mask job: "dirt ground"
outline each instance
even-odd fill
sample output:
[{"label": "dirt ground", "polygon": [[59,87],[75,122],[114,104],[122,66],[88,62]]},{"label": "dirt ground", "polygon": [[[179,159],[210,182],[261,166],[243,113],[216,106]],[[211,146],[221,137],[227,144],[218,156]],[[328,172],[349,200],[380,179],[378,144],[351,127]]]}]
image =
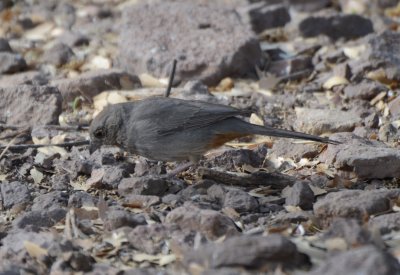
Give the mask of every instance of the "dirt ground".
[{"label": "dirt ground", "polygon": [[[0,0],[0,274],[354,274],[400,274],[400,92],[400,2],[393,0],[263,0],[193,0],[74,0],[70,1],[40,0],[20,1]],[[244,119],[252,123],[303,132],[340,141],[338,145],[260,136],[240,138],[206,154],[197,165],[173,177],[164,176],[180,164],[149,160],[116,147],[104,146],[90,155],[88,128],[93,118],[107,105],[164,95],[174,59],[178,61],[171,97],[224,104],[250,111],[251,116]]]}]

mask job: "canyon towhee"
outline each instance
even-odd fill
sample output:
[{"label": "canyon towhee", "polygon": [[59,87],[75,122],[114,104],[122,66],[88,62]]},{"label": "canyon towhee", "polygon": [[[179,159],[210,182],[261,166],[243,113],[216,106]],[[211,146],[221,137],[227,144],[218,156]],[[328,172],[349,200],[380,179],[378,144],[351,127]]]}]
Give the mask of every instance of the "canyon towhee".
[{"label": "canyon towhee", "polygon": [[110,105],[95,117],[89,129],[91,141],[91,152],[103,145],[113,145],[118,146],[131,153],[137,154],[153,160],[172,161],[189,160],[195,164],[201,157],[206,152],[236,138],[252,135],[261,135],[309,140],[325,143],[338,144],[338,142],[326,138],[282,129],[276,129],[272,127],[253,125],[236,117],[242,115],[248,115],[250,112],[223,105],[203,102],[160,97],[155,97],[137,101]]}]

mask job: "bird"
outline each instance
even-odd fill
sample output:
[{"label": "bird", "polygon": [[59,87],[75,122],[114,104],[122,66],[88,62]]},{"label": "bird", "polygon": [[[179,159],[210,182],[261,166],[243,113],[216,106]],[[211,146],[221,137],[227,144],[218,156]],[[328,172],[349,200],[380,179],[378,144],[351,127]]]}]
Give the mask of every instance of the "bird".
[{"label": "bird", "polygon": [[91,153],[103,145],[110,145],[117,146],[128,152],[142,156],[150,160],[161,161],[183,161],[187,160],[193,163],[197,163],[205,153],[235,139],[246,136],[259,135],[307,140],[330,144],[340,144],[340,142],[323,137],[282,129],[252,124],[243,120],[239,116],[248,116],[251,112],[226,105],[194,100],[188,100],[166,97],[151,97],[141,100],[110,105],[103,109],[93,120],[89,128]]}]

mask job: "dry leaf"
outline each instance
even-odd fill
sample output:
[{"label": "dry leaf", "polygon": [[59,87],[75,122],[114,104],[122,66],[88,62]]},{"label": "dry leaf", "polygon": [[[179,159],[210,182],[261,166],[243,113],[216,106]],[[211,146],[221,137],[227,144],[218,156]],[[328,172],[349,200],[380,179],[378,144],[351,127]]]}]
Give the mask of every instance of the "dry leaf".
[{"label": "dry leaf", "polygon": [[141,74],[138,76],[140,80],[143,87],[146,88],[162,88],[166,87],[166,84],[162,83],[163,82],[159,80],[161,79],[158,79],[148,74]]},{"label": "dry leaf", "polygon": [[37,168],[32,168],[30,171],[30,175],[31,175],[33,179],[36,184],[40,184],[44,178],[44,174],[36,169]]},{"label": "dry leaf", "polygon": [[68,153],[66,149],[58,146],[48,146],[44,147],[38,148],[38,152],[40,152],[48,156],[52,156],[56,154],[61,154],[59,155],[64,156]]},{"label": "dry leaf", "polygon": [[104,107],[110,104],[114,104],[126,102],[128,101],[125,96],[124,96],[118,91],[111,91],[106,92],[103,92],[93,97],[93,103],[95,111],[94,117],[95,116],[100,112]]},{"label": "dry leaf", "polygon": [[30,256],[37,259],[48,255],[48,251],[35,243],[28,241],[24,241],[23,243],[25,248]]},{"label": "dry leaf", "polygon": [[362,44],[357,46],[351,47],[344,47],[343,50],[344,55],[345,55],[350,59],[359,59],[364,52],[365,52],[366,48],[365,44]]},{"label": "dry leaf", "polygon": [[333,88],[334,86],[347,84],[349,83],[347,79],[343,77],[338,76],[335,76],[331,77],[323,84],[323,88],[329,90]]},{"label": "dry leaf", "polygon": [[253,113],[252,113],[250,117],[249,122],[256,125],[264,126],[264,122],[261,117],[260,118],[257,114]]}]

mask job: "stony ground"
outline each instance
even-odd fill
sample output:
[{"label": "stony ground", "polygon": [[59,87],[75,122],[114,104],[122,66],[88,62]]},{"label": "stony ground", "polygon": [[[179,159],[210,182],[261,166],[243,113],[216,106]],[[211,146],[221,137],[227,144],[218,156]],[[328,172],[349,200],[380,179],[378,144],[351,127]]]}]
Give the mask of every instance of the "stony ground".
[{"label": "stony ground", "polygon": [[[400,4],[394,0],[319,0],[255,1],[235,0],[205,1],[42,0],[22,1],[0,0],[0,274],[316,274],[400,274],[400,143],[400,37],[399,28]],[[329,145],[265,137],[238,140],[207,154],[198,166],[170,179],[160,177],[178,164],[150,161],[111,147],[105,147],[90,155],[87,146],[70,145],[88,139],[87,127],[94,116],[107,104],[136,100],[155,95],[163,95],[172,63],[176,57],[178,65],[172,96],[227,104],[252,111],[251,122],[326,136],[341,141],[342,145]],[[68,144],[35,148],[32,144]]]}]

